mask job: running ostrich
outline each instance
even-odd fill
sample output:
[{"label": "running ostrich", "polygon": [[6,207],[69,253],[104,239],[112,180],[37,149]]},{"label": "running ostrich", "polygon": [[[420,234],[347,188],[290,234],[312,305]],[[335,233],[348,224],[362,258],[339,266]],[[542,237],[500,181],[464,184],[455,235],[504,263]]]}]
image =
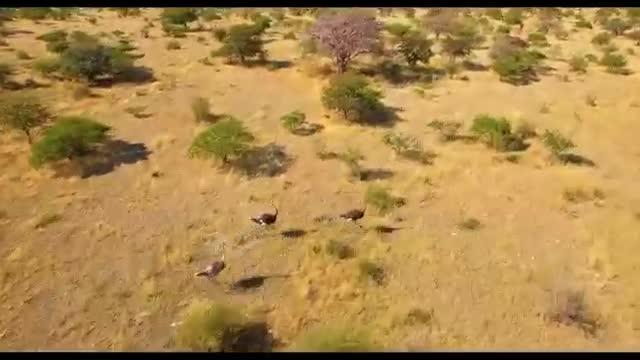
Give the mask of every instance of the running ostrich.
[{"label": "running ostrich", "polygon": [[366,210],[366,206],[362,209],[353,209],[339,215],[339,217],[347,220],[348,221],[353,221],[354,223],[364,217]]},{"label": "running ostrich", "polygon": [[219,274],[226,268],[225,257],[224,247],[225,243],[223,241],[222,246],[222,255],[221,259],[212,263],[203,270],[194,274],[197,277],[205,277],[211,280],[215,278]]},{"label": "running ostrich", "polygon": [[275,205],[271,204],[275,210],[275,213],[272,214],[268,213],[264,213],[256,217],[251,217],[251,221],[255,222],[255,223],[263,226],[270,225],[276,222],[278,214],[278,210],[275,206]]}]

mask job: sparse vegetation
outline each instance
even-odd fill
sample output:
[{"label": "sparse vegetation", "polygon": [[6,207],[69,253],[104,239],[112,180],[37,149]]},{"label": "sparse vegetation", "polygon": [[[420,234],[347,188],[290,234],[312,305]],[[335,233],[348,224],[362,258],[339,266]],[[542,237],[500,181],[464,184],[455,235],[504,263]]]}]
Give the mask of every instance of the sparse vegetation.
[{"label": "sparse vegetation", "polygon": [[420,162],[424,164],[430,164],[435,154],[425,152],[417,139],[409,136],[405,136],[389,132],[383,136],[383,142],[392,148],[396,154],[405,158]]},{"label": "sparse vegetation", "polygon": [[574,55],[569,61],[570,69],[573,72],[581,73],[583,74],[587,72],[588,64],[589,64],[585,57],[583,56],[578,55]]},{"label": "sparse vegetation", "polygon": [[111,128],[87,117],[77,116],[69,116],[58,119],[53,126],[45,130],[41,139],[32,145],[31,163],[36,169],[47,163],[66,159],[70,160],[86,155],[95,150],[96,146],[108,139],[108,132]]},{"label": "sparse vegetation", "polygon": [[249,144],[254,140],[254,136],[248,131],[242,122],[228,115],[226,118],[220,120],[198,135],[194,140],[189,151],[190,155],[195,157],[212,158],[212,157],[220,159],[225,164],[229,163],[230,157],[236,157],[244,153],[249,150]]},{"label": "sparse vegetation", "polygon": [[361,330],[346,327],[342,328],[328,328],[318,328],[310,331],[299,338],[293,346],[293,350],[298,351],[327,352],[356,352],[373,351],[374,348],[369,339],[367,334]]},{"label": "sparse vegetation", "polygon": [[367,190],[365,199],[367,203],[378,209],[381,213],[385,213],[390,211],[398,207],[405,205],[405,200],[401,198],[394,196],[388,192],[388,190],[383,187],[372,185]]},{"label": "sparse vegetation", "polygon": [[547,130],[543,133],[542,138],[543,144],[547,147],[556,158],[560,158],[561,154],[567,150],[575,146],[571,141],[571,140],[565,137],[557,131],[551,131]]},{"label": "sparse vegetation", "polygon": [[368,260],[361,260],[358,264],[361,277],[368,281],[373,281],[377,285],[383,285],[385,280],[385,268],[375,262]]}]

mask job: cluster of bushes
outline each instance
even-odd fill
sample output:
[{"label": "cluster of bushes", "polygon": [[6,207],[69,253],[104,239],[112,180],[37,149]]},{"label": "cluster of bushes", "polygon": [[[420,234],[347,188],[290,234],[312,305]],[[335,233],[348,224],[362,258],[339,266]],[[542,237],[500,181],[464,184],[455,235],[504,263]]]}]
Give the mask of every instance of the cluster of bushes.
[{"label": "cluster of bushes", "polygon": [[492,69],[500,76],[500,80],[506,82],[517,85],[527,84],[533,81],[537,80],[537,73],[541,60],[545,56],[537,52],[528,49],[526,44],[521,43],[508,36],[496,38],[489,56],[493,59]]},{"label": "cluster of bushes", "polygon": [[524,136],[512,133],[511,124],[505,117],[495,117],[488,115],[478,115],[473,119],[473,123],[470,131],[475,134],[478,138],[488,146],[498,151],[521,151],[526,149],[527,147],[524,141]]},{"label": "cluster of bushes", "polygon": [[54,73],[66,78],[86,81],[91,84],[99,78],[104,77],[114,78],[130,69],[135,61],[125,52],[132,49],[125,46],[113,47],[101,44],[98,39],[83,32],[75,31],[68,35],[65,31],[53,31],[37,37],[47,43],[47,47],[50,51],[60,54],[57,58],[41,60],[34,64],[35,69],[47,75]]},{"label": "cluster of bushes", "polygon": [[33,142],[33,131],[46,123],[53,117],[45,106],[34,98],[20,95],[3,98],[0,104],[0,126],[21,131],[26,135],[31,146],[31,163],[36,169],[47,163],[55,162],[66,159],[71,160],[89,154],[108,139],[109,127],[87,117],[81,116],[65,116],[57,118],[53,125],[45,129],[37,141]]}]

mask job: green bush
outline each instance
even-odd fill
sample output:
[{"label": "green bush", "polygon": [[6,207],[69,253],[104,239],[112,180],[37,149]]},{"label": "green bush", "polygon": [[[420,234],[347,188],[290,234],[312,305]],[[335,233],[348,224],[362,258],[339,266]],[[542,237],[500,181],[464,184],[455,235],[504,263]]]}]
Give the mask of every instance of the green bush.
[{"label": "green bush", "polygon": [[176,50],[181,48],[181,45],[179,41],[175,40],[170,40],[166,45],[166,49],[171,50]]},{"label": "green bush", "polygon": [[80,44],[97,44],[99,41],[97,37],[93,36],[81,31],[74,31],[69,34],[69,39],[71,43]]},{"label": "green bush", "polygon": [[417,161],[426,164],[430,164],[433,156],[433,154],[427,153],[423,150],[422,146],[416,138],[409,136],[405,136],[389,132],[382,137],[383,143],[391,147],[397,155],[401,156],[408,159]]},{"label": "green bush", "polygon": [[16,53],[16,55],[17,59],[22,60],[30,60],[31,58],[31,57],[26,51],[22,50],[18,50]]},{"label": "green bush", "polygon": [[385,30],[390,34],[394,36],[399,38],[404,36],[405,35],[410,31],[411,31],[411,26],[405,24],[399,23],[393,23],[385,25]]},{"label": "green bush", "polygon": [[127,54],[110,47],[99,44],[89,43],[78,43],[71,46],[61,54],[59,61],[59,72],[67,77],[75,79],[85,80],[90,83],[100,76],[115,76],[132,67],[134,61]]},{"label": "green bush", "polygon": [[473,123],[471,128],[471,132],[478,136],[480,140],[484,142],[488,146],[498,151],[520,151],[526,148],[523,143],[521,138],[513,135],[511,132],[511,124],[505,117],[495,117],[488,115],[478,115],[473,119]]},{"label": "green bush", "polygon": [[593,26],[590,22],[585,19],[581,17],[579,18],[578,18],[575,24],[576,28],[588,29],[592,29],[593,27]]},{"label": "green bush", "polygon": [[134,17],[138,16],[142,14],[141,8],[134,7],[130,8],[129,7],[125,8],[111,8],[111,10],[115,11],[118,15],[118,17]]},{"label": "green bush", "polygon": [[401,198],[396,197],[389,193],[387,189],[376,185],[371,185],[367,190],[365,197],[366,203],[371,205],[376,208],[379,212],[384,214],[397,207],[405,205],[405,200]]},{"label": "green bush", "polygon": [[245,64],[247,58],[257,57],[264,58],[265,54],[266,54],[263,48],[263,41],[261,37],[262,30],[253,25],[242,24],[233,26],[229,29],[227,36],[222,41],[223,45],[220,49],[216,51],[216,55],[228,57],[227,58],[231,61],[239,60],[241,64]]},{"label": "green bush", "polygon": [[42,20],[52,16],[54,10],[49,7],[23,7],[17,9],[16,15],[21,18],[32,20]]},{"label": "green bush", "polygon": [[530,51],[524,50],[520,50],[513,53],[499,57],[494,60],[492,68],[500,77],[500,80],[511,84],[520,85],[527,84],[537,79],[537,72],[536,70],[540,60],[536,54]]},{"label": "green bush", "polygon": [[209,22],[215,20],[220,20],[223,18],[221,17],[219,9],[215,8],[204,8],[199,12],[199,16],[205,21]]},{"label": "green bush", "polygon": [[434,43],[423,34],[416,31],[412,31],[405,34],[399,38],[397,46],[397,52],[402,55],[407,63],[411,66],[415,66],[418,62],[422,62],[424,64],[428,64],[430,59],[433,55],[431,47]]},{"label": "green bush", "polygon": [[10,74],[11,75],[12,74],[12,70],[11,66],[5,63],[0,63],[0,87],[5,84]]},{"label": "green bush", "polygon": [[603,28],[608,31],[615,36],[619,36],[623,34],[623,33],[631,28],[631,25],[627,22],[620,18],[615,18],[607,20],[603,25]]},{"label": "green bush", "polygon": [[544,47],[549,46],[549,44],[545,35],[541,33],[533,33],[529,34],[528,39],[534,46]]},{"label": "green bush", "polygon": [[383,108],[381,101],[382,95],[378,90],[371,88],[367,79],[362,76],[351,73],[345,73],[334,77],[330,82],[329,86],[323,89],[322,100],[323,105],[328,109],[338,111],[346,120],[355,122],[364,120],[367,115],[373,112],[377,112]]},{"label": "green bush", "polygon": [[609,44],[611,39],[611,35],[608,33],[603,32],[596,35],[592,38],[591,43],[595,44],[600,46]]},{"label": "green bush", "polygon": [[499,8],[489,8],[484,10],[484,15],[495,20],[501,21],[502,19],[503,21],[503,14],[501,9]]},{"label": "green bush", "polygon": [[324,328],[317,328],[308,332],[297,339],[293,347],[293,351],[318,352],[357,352],[374,351],[374,348],[367,334],[361,330],[345,327],[343,328],[328,327]]},{"label": "green bush", "polygon": [[522,9],[520,8],[509,8],[511,9],[507,10],[503,17],[504,22],[509,25],[517,25],[521,27],[523,26],[524,17],[524,13]]},{"label": "green bush", "polygon": [[228,115],[227,118],[219,121],[212,125],[197,136],[194,140],[189,150],[190,155],[194,157],[209,158],[217,158],[222,160],[224,164],[228,164],[230,156],[237,156],[242,154],[249,150],[249,144],[254,140],[254,136],[248,131],[242,122]]},{"label": "green bush", "polygon": [[58,119],[53,126],[45,130],[41,139],[32,146],[31,163],[36,169],[46,163],[66,159],[71,159],[88,154],[95,149],[96,145],[104,142],[108,138],[107,134],[111,127],[95,121],[89,118],[80,116],[71,116]]},{"label": "green bush", "polygon": [[305,122],[306,116],[303,112],[298,111],[294,111],[287,114],[283,115],[280,119],[282,126],[291,132],[295,131]]},{"label": "green bush", "polygon": [[48,43],[51,42],[67,41],[68,33],[64,30],[55,30],[53,31],[48,32],[36,37],[36,39],[44,41]]},{"label": "green bush", "polygon": [[576,55],[569,60],[570,69],[572,72],[585,73],[586,73],[589,64],[587,60],[584,56]]},{"label": "green bush", "polygon": [[254,24],[253,25],[262,32],[266,31],[271,25],[272,20],[268,17],[261,14],[261,13],[257,13],[251,16],[251,18]]},{"label": "green bush", "polygon": [[55,58],[44,58],[35,61],[32,65],[32,69],[40,73],[44,76],[48,76],[60,70],[60,64],[59,59]]},{"label": "green bush", "polygon": [[606,66],[607,72],[615,74],[620,74],[625,75],[631,72],[626,68],[627,62],[626,58],[621,54],[615,54],[610,52],[606,52],[603,56],[600,61],[600,65]]},{"label": "green bush", "polygon": [[176,338],[176,342],[179,347],[189,349],[193,351],[223,351],[230,337],[235,337],[240,330],[245,326],[248,321],[247,317],[242,312],[240,308],[225,304],[218,304],[206,301],[195,301],[186,310],[182,322],[177,330]]},{"label": "green bush", "polygon": [[215,39],[221,42],[226,38],[227,34],[227,30],[224,28],[215,28],[212,33]]},{"label": "green bush", "polygon": [[190,22],[194,21],[198,18],[194,9],[190,8],[165,8],[160,16],[163,23],[174,25],[186,26]]},{"label": "green bush", "polygon": [[32,97],[20,96],[6,96],[0,102],[0,124],[3,127],[23,131],[27,137],[30,144],[32,141],[31,130],[34,128],[43,124],[48,120],[49,116],[48,109],[36,99]]},{"label": "green bush", "polygon": [[565,137],[557,131],[552,131],[546,130],[542,136],[542,141],[545,146],[556,156],[558,156],[567,150],[576,146],[571,142],[571,140]]}]

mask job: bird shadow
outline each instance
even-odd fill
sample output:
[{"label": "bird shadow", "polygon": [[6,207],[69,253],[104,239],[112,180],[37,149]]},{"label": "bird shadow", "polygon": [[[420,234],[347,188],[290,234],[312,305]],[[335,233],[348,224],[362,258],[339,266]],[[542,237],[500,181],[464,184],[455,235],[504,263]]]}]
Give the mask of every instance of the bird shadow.
[{"label": "bird shadow", "polygon": [[388,179],[394,176],[394,172],[387,169],[364,169],[360,171],[359,176],[360,181],[371,181]]},{"label": "bird shadow", "polygon": [[387,226],[383,225],[379,225],[372,228],[371,229],[377,233],[382,234],[390,234],[394,232],[402,229],[403,228]]},{"label": "bird shadow", "polygon": [[583,166],[594,167],[596,166],[595,162],[583,156],[576,154],[570,153],[567,153],[563,154],[559,154],[558,157],[560,161],[566,164],[571,164],[579,166]]},{"label": "bird shadow", "polygon": [[141,143],[131,143],[121,140],[111,140],[103,145],[100,149],[88,155],[74,159],[70,165],[55,167],[56,176],[67,177],[78,175],[83,179],[95,176],[99,176],[107,174],[113,171],[122,164],[133,164],[143,160],[147,160],[150,153],[145,144]]},{"label": "bird shadow", "polygon": [[286,274],[284,275],[257,275],[243,278],[234,282],[230,285],[230,289],[233,291],[239,292],[251,290],[259,288],[263,286],[266,280],[273,278],[286,278],[290,276]]},{"label": "bird shadow", "polygon": [[288,229],[281,232],[281,235],[287,238],[299,238],[305,236],[308,232],[302,229],[292,228],[293,229]]}]

